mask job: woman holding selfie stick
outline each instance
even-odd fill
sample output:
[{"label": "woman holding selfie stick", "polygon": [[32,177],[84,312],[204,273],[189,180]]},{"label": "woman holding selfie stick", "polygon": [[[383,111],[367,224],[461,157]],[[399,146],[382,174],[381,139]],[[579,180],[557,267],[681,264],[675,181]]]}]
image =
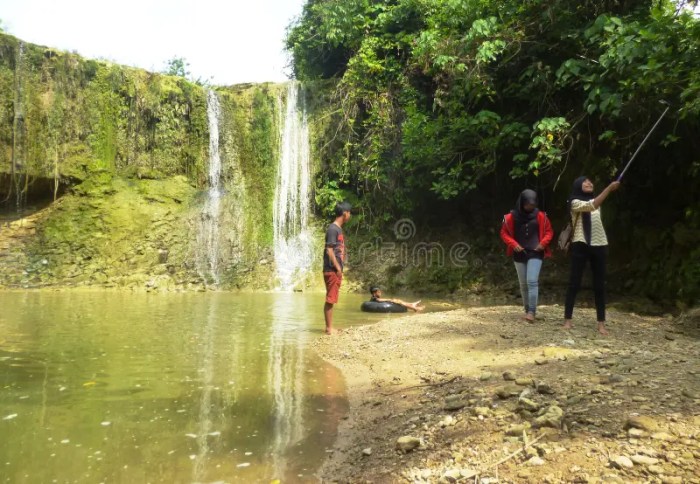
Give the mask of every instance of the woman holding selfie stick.
[{"label": "woman holding selfie stick", "polygon": [[584,175],[574,180],[573,189],[568,201],[569,209],[572,220],[573,231],[571,247],[571,264],[570,275],[565,304],[565,318],[564,329],[572,329],[572,319],[574,303],[581,284],[582,277],[586,264],[590,262],[593,278],[593,284],[597,317],[597,326],[598,332],[604,335],[608,334],[605,324],[606,320],[605,283],[608,242],[601,218],[600,208],[610,193],[618,189],[621,182],[615,181],[609,185],[598,195],[594,196],[594,186],[591,180]]}]

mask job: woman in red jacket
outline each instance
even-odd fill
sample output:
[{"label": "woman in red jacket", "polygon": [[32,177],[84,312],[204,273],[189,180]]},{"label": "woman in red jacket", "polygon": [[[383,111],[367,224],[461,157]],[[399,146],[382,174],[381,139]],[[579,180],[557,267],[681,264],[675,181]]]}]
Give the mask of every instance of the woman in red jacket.
[{"label": "woman in red jacket", "polygon": [[500,235],[507,247],[507,255],[513,258],[519,281],[525,312],[525,319],[530,322],[534,322],[537,307],[539,290],[538,281],[543,259],[551,256],[549,245],[553,237],[553,231],[549,220],[545,213],[537,209],[537,193],[528,189],[522,192],[518,198],[515,209],[505,215]]}]

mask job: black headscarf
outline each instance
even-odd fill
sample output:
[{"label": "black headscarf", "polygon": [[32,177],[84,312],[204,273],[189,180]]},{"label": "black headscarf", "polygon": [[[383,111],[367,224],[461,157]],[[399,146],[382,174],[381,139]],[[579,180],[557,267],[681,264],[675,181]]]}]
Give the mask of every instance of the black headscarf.
[{"label": "black headscarf", "polygon": [[527,189],[521,192],[516,202],[515,209],[511,212],[515,218],[515,222],[519,224],[524,224],[536,218],[539,210],[536,208],[531,212],[526,212],[523,207],[526,203],[531,203],[537,206],[537,192]]},{"label": "black headscarf", "polygon": [[[574,181],[571,194],[567,202],[570,214],[571,212],[571,201],[576,200],[588,201],[595,198],[594,193],[585,193],[582,188],[582,184],[589,178],[586,176],[580,176]],[[579,216],[581,216],[585,240],[589,245],[591,242],[591,212],[580,212]]]}]

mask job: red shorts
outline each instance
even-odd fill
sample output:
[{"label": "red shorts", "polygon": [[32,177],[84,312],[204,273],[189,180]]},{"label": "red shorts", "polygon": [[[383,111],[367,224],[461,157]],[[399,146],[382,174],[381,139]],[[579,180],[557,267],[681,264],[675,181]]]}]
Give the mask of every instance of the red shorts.
[{"label": "red shorts", "polygon": [[336,304],[338,301],[338,295],[342,280],[342,273],[330,272],[324,272],[323,275],[326,288],[326,297],[325,302],[331,304]]}]

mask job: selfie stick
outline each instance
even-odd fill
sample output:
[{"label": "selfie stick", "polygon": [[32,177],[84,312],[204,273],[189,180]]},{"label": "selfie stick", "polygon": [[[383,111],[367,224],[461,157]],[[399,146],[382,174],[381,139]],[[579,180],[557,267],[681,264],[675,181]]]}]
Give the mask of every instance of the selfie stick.
[{"label": "selfie stick", "polygon": [[[653,126],[637,149],[617,179],[618,183],[621,180],[633,161],[652,133],[670,108],[671,107],[667,105],[666,109],[663,112],[657,121]],[[668,104],[665,101],[660,101],[664,104]]]}]

